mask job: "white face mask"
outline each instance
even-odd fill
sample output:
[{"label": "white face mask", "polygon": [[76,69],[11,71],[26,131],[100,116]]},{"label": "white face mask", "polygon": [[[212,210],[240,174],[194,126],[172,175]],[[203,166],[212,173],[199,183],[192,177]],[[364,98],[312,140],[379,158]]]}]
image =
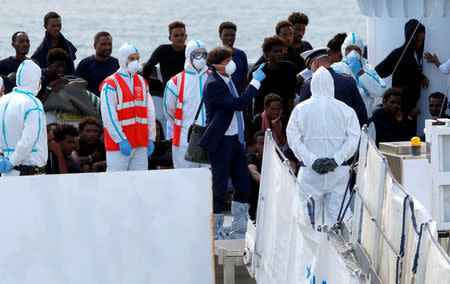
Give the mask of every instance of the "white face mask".
[{"label": "white face mask", "polygon": [[134,74],[137,73],[139,65],[137,60],[135,60],[133,61],[128,63],[127,68],[127,69],[130,74]]},{"label": "white face mask", "polygon": [[[234,73],[236,69],[236,65],[234,61],[232,60],[230,60],[228,64],[225,67],[224,65],[225,69],[225,73],[229,75],[230,76]],[[218,66],[224,66],[222,65],[215,65]]]},{"label": "white face mask", "polygon": [[195,59],[194,57],[193,62],[193,66],[198,70],[202,70],[206,65],[206,60],[203,58],[199,59]]}]

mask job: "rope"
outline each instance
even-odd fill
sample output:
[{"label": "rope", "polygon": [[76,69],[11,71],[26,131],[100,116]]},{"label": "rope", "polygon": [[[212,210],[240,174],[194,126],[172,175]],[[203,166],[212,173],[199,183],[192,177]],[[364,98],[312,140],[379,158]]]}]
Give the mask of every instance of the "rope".
[{"label": "rope", "polygon": [[423,231],[423,227],[425,223],[422,223],[420,226],[420,230],[418,234],[419,237],[417,245],[416,253],[415,253],[413,265],[412,270],[413,274],[416,274],[417,272],[418,263],[419,259],[419,254],[420,250],[421,242]]},{"label": "rope", "polygon": [[406,237],[405,234],[406,216],[407,202],[410,197],[408,195],[404,197],[403,205],[403,209],[402,228],[401,234],[400,249],[399,254],[402,258],[404,256],[405,238]]},{"label": "rope", "polygon": [[311,197],[312,198],[308,198],[307,206],[309,218],[313,229],[315,228],[315,202],[313,198]]},{"label": "rope", "polygon": [[410,198],[409,201],[410,208],[411,214],[411,218],[413,227],[416,233],[419,234],[419,232],[417,228],[417,222],[414,211],[414,203],[412,198]]},{"label": "rope", "polygon": [[395,282],[398,284],[400,283],[399,280],[399,269],[401,256],[399,254],[396,258],[396,267],[395,280],[396,278]]},{"label": "rope", "polygon": [[[394,74],[398,67],[403,57],[406,52],[406,51],[414,36],[424,17],[424,15],[423,14],[420,20],[419,20],[417,25],[407,43],[401,55],[392,72],[392,76],[387,82],[386,80],[386,84],[387,86],[390,82],[391,81]],[[388,82],[389,80],[389,83]]]},{"label": "rope", "polygon": [[406,216],[407,202],[410,198],[409,194],[404,197],[403,205],[402,220],[402,229],[401,234],[400,249],[398,257],[397,255],[396,266],[396,283],[399,283],[399,281],[400,260],[404,257],[405,244],[405,240],[406,236],[405,234]]},{"label": "rope", "polygon": [[358,188],[356,187],[351,190],[350,196],[348,200],[347,205],[346,205],[343,213],[340,220],[338,222],[339,225],[342,225],[343,220],[346,213],[350,205],[353,198],[354,194]]},{"label": "rope", "polygon": [[[341,205],[338,216],[336,222],[340,225],[341,225],[345,215],[347,209],[350,203],[347,203],[347,205],[341,217],[342,210],[344,206],[345,200],[349,190],[353,191],[350,189],[350,185],[352,180],[355,175],[354,167],[356,162],[359,158],[359,152],[360,144],[361,140],[359,140],[357,150],[354,155],[349,177],[347,183],[344,195],[342,200]],[[352,193],[350,193],[350,197],[349,200],[352,196]]]}]

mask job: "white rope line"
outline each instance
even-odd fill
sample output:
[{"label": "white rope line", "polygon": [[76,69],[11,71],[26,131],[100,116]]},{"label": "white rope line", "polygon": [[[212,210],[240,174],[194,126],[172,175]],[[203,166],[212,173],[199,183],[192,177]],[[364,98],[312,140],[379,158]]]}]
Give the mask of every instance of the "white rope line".
[{"label": "white rope line", "polygon": [[424,15],[423,15],[416,26],[416,27],[413,32],[406,45],[400,57],[393,70],[391,74],[392,75],[391,78],[390,77],[388,81],[387,79],[386,85],[387,85],[392,82],[392,78],[400,63],[405,53],[408,48],[409,45],[414,37],[415,34],[422,21],[424,17]]}]

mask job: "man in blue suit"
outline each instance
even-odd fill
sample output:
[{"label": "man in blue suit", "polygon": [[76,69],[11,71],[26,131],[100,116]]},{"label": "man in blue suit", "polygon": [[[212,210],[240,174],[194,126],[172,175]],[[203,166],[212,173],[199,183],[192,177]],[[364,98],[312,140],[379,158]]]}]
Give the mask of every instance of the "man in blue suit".
[{"label": "man in blue suit", "polygon": [[[199,143],[208,153],[210,159],[213,178],[214,235],[214,239],[237,238],[244,238],[247,226],[248,214],[248,206],[247,202],[250,194],[250,186],[246,155],[244,145],[244,124],[242,112],[257,94],[261,82],[266,77],[262,70],[264,63],[253,73],[253,78],[246,90],[239,96],[231,78],[236,66],[232,60],[233,52],[229,47],[220,46],[211,50],[206,59],[213,72],[206,81],[203,90],[203,96],[206,112],[206,130]],[[222,211],[222,206],[226,193],[228,178],[231,178],[235,191],[234,191],[231,211],[234,218],[231,228],[222,228],[224,218]]]}]

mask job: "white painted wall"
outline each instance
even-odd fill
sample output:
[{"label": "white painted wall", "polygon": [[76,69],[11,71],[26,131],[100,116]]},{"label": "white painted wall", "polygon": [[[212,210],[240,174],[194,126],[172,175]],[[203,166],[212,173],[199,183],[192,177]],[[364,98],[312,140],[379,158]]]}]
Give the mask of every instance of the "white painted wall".
[{"label": "white painted wall", "polygon": [[125,283],[213,283],[214,279],[212,224],[212,203],[211,174],[209,169],[185,169],[153,171],[105,173],[99,174],[76,174],[45,176],[0,178],[0,283],[56,283],[83,284]]},{"label": "white painted wall", "polygon": [[[406,0],[402,1],[392,0],[358,0],[361,12],[368,17],[367,24],[368,57],[370,63],[375,66],[387,56],[393,49],[398,47],[404,43],[404,24],[409,20],[413,18],[419,19],[426,29],[425,52],[436,53],[443,64],[450,56],[450,9],[450,0]],[[421,98],[419,104],[421,111],[418,122],[418,134],[422,135],[424,126],[424,119],[429,118],[428,105],[428,98],[429,94],[438,91],[445,93],[449,82],[448,75],[442,75],[438,70],[434,64],[428,63],[424,60],[424,73],[430,81],[430,88],[422,90]],[[391,82],[391,78],[385,81]]]}]

